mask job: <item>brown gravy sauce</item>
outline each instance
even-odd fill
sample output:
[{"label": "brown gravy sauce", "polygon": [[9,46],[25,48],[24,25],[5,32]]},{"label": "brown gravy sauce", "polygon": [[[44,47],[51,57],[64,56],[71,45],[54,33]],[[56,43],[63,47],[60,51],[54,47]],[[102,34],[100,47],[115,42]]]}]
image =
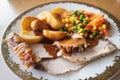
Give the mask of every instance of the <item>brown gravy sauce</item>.
[{"label": "brown gravy sauce", "polygon": [[[61,50],[55,45],[49,44],[43,44],[43,46],[48,53],[50,55],[54,57],[54,58],[57,57],[57,53]],[[99,42],[99,40],[97,39],[92,39],[94,40],[87,39],[87,43],[91,45],[87,46],[90,48],[93,48],[97,46]],[[62,54],[65,56],[71,56],[72,54],[73,53],[68,52],[63,48],[62,50]]]},{"label": "brown gravy sauce", "polygon": [[61,53],[65,56],[72,56],[72,53],[68,52],[64,49],[62,49],[63,52]]},{"label": "brown gravy sauce", "polygon": [[97,46],[99,42],[99,39],[91,39],[93,40],[87,39],[87,43],[91,45],[87,46],[90,48],[93,48]]},{"label": "brown gravy sauce", "polygon": [[49,54],[50,55],[54,57],[57,57],[57,52],[58,54],[59,50],[55,45],[47,44],[43,44],[43,46],[45,49]]}]

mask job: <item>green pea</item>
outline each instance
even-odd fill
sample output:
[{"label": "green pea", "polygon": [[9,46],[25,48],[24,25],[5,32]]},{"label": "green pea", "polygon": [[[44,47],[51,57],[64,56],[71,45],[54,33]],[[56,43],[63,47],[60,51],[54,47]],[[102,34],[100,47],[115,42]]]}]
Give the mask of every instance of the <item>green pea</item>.
[{"label": "green pea", "polygon": [[85,33],[86,31],[86,29],[82,29],[82,33]]},{"label": "green pea", "polygon": [[70,14],[73,15],[74,13],[73,9],[71,12],[70,10]]},{"label": "green pea", "polygon": [[82,13],[80,11],[76,10],[75,13],[76,15],[80,15]]},{"label": "green pea", "polygon": [[77,14],[78,12],[78,10],[75,10],[74,13]]},{"label": "green pea", "polygon": [[86,15],[82,14],[81,13],[80,18],[84,18],[85,16]]},{"label": "green pea", "polygon": [[101,39],[99,38],[102,38],[102,35],[98,34],[97,37],[97,38]]},{"label": "green pea", "polygon": [[79,31],[77,29],[73,30],[73,31],[77,33]]},{"label": "green pea", "polygon": [[80,26],[78,25],[74,26],[73,29],[75,29],[79,30],[80,28]]},{"label": "green pea", "polygon": [[73,27],[73,31],[75,32],[79,32],[77,31],[81,28],[80,27],[76,25],[76,26]]},{"label": "green pea", "polygon": [[67,38],[71,38],[71,36],[68,32],[67,34]]},{"label": "green pea", "polygon": [[62,28],[61,27],[59,31],[67,31],[67,28],[65,27]]},{"label": "green pea", "polygon": [[110,22],[108,22],[108,26],[110,26]]},{"label": "green pea", "polygon": [[76,20],[74,19],[70,22],[74,25],[76,24]]},{"label": "green pea", "polygon": [[93,32],[92,35],[95,36],[98,34],[95,32]]},{"label": "green pea", "polygon": [[63,31],[67,31],[67,28],[65,27],[63,27]]},{"label": "green pea", "polygon": [[63,29],[61,27],[59,31],[63,31]]},{"label": "green pea", "polygon": [[76,25],[78,30],[81,28],[80,25]]},{"label": "green pea", "polygon": [[79,15],[79,11],[77,10],[73,11],[73,9],[70,13],[72,14],[70,15]]},{"label": "green pea", "polygon": [[74,26],[73,28],[74,30],[77,29],[77,26]]},{"label": "green pea", "polygon": [[85,18],[83,18],[83,21],[86,25],[88,22],[89,21]]},{"label": "green pea", "polygon": [[81,23],[82,21],[83,23],[83,18],[85,17],[84,14],[81,14],[79,19]]}]

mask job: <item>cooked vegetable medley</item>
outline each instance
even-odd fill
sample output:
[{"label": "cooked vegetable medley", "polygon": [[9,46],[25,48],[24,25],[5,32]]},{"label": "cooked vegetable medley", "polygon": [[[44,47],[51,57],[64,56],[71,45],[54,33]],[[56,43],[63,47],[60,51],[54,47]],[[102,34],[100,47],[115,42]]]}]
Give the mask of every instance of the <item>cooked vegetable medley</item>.
[{"label": "cooked vegetable medley", "polygon": [[110,26],[109,28],[110,25],[108,21],[106,20],[102,14],[96,14],[89,12],[87,12],[83,10],[73,10],[71,11],[66,11],[61,15],[62,19],[62,21],[65,25],[64,27],[59,30],[62,31],[67,31],[69,33],[75,33],[73,32],[80,34],[82,37],[87,38],[93,39],[96,38],[101,38],[106,37],[104,36],[110,37],[110,35],[108,31],[110,30]]}]

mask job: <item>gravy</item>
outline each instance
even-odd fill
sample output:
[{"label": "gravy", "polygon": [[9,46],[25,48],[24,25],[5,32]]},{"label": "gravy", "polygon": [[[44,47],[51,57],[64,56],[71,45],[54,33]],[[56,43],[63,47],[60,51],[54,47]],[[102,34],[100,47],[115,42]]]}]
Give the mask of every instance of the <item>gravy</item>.
[{"label": "gravy", "polygon": [[49,54],[50,55],[54,57],[57,57],[57,52],[58,54],[59,50],[55,45],[47,44],[43,44],[43,46],[45,49]]}]

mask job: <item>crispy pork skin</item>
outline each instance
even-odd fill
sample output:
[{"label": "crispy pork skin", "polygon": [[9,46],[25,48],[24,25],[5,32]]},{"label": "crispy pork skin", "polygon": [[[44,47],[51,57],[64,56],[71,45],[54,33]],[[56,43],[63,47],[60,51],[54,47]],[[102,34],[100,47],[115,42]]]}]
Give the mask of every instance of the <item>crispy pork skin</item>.
[{"label": "crispy pork skin", "polygon": [[16,54],[18,57],[22,62],[25,66],[29,67],[33,65],[34,65],[35,61],[34,63],[34,52],[33,54],[32,50],[26,42],[20,37],[15,33],[11,33],[7,36],[7,40],[6,38],[8,46],[12,48],[12,49]]},{"label": "crispy pork skin", "polygon": [[68,52],[81,51],[83,51],[86,47],[87,49],[87,43],[85,39],[83,38],[70,38],[72,39],[67,39],[59,41],[56,41],[54,44],[58,46],[60,49],[64,49]]}]

